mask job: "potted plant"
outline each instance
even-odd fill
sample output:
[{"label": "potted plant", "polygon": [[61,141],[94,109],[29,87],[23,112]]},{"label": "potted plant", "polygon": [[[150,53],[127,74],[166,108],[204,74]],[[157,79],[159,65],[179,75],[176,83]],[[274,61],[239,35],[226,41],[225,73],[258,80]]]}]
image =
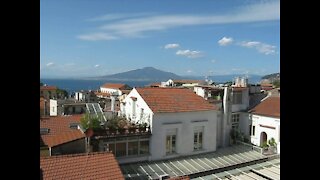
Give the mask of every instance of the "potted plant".
[{"label": "potted plant", "polygon": [[141,132],[145,132],[146,131],[147,123],[141,123],[143,124],[139,124],[139,131]]},{"label": "potted plant", "polygon": [[261,149],[262,147],[264,152],[268,151],[268,148],[269,146],[267,141],[265,141],[265,143],[264,141],[262,145],[260,145]]},{"label": "potted plant", "polygon": [[277,143],[276,143],[274,138],[271,138],[268,142],[270,146],[268,147],[270,148],[268,148],[270,152],[275,153],[276,153]]},{"label": "potted plant", "polygon": [[120,134],[124,134],[126,129],[121,127],[119,127],[118,130]]},{"label": "potted plant", "polygon": [[134,123],[132,123],[129,127],[129,131],[130,133],[134,133],[136,131],[136,127]]}]

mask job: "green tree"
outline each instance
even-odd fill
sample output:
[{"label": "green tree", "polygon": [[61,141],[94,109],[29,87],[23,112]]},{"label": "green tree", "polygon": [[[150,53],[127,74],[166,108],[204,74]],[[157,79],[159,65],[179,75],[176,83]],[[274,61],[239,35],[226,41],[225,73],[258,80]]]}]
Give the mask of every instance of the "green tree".
[{"label": "green tree", "polygon": [[43,86],[43,84],[44,83],[40,82],[40,86]]},{"label": "green tree", "polygon": [[89,128],[92,128],[93,130],[97,129],[101,129],[100,120],[102,117],[102,115],[101,114],[95,115],[97,114],[91,114],[87,113],[81,117],[80,121],[82,128],[86,129],[85,130]]},{"label": "green tree", "polygon": [[268,142],[270,146],[275,147],[277,146],[277,143],[276,143],[274,138],[271,138]]},{"label": "green tree", "polygon": [[273,83],[273,85],[277,88],[281,87],[280,86],[280,80],[275,80]]},{"label": "green tree", "polygon": [[68,92],[66,90],[62,89],[57,88],[59,89],[57,89],[57,94],[59,98],[66,97],[68,97]]}]

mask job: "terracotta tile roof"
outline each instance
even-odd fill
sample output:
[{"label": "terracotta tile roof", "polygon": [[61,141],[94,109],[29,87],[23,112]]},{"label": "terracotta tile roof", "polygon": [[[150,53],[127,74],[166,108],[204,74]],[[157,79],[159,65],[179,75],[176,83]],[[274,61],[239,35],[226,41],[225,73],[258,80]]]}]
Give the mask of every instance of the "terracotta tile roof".
[{"label": "terracotta tile roof", "polygon": [[174,83],[191,84],[189,83],[200,83],[205,81],[201,80],[173,80]]},{"label": "terracotta tile roof", "polygon": [[45,99],[42,97],[40,97],[40,109],[44,109],[45,103]]},{"label": "terracotta tile roof", "polygon": [[82,138],[86,137],[85,136],[80,130],[76,129],[72,129],[69,127],[70,123],[80,123],[80,119],[83,115],[73,115],[71,116],[60,116],[45,118],[40,119],[40,128],[46,128],[50,129],[48,134],[41,135],[41,137],[45,144],[49,146],[49,147],[53,147],[61,144],[76,140]]},{"label": "terracotta tile roof", "polygon": [[261,87],[273,87],[273,85],[269,83],[263,83],[262,82]]},{"label": "terracotta tile roof", "polygon": [[121,90],[122,94],[129,94],[131,91],[132,90]]},{"label": "terracotta tile roof", "polygon": [[265,87],[261,87],[261,90],[270,91],[268,90],[273,90],[275,88],[271,87],[263,86]]},{"label": "terracotta tile roof", "polygon": [[169,112],[182,112],[201,111],[216,110],[217,107],[209,103],[201,97],[195,94],[192,90],[188,89],[174,88],[137,88],[138,92],[148,105],[154,113]]},{"label": "terracotta tile roof", "polygon": [[102,92],[95,92],[93,93],[97,96],[107,97],[110,97],[110,93]]},{"label": "terracotta tile roof", "polygon": [[106,88],[117,89],[121,89],[119,90],[124,89],[126,88],[126,84],[118,84],[112,83],[114,84],[110,83],[107,83],[101,86],[101,87]]},{"label": "terracotta tile roof", "polygon": [[109,152],[98,152],[94,153],[87,154],[85,153],[81,154],[65,155],[46,157],[40,157],[40,168],[42,172],[43,179],[80,179],[84,180],[91,179],[103,179],[112,180],[110,179],[118,180],[125,179],[121,171],[118,163],[115,158],[113,154]]},{"label": "terracotta tile roof", "polygon": [[249,111],[250,113],[260,115],[274,117],[280,118],[280,97],[269,97],[263,101],[259,104]]},{"label": "terracotta tile roof", "polygon": [[40,90],[57,90],[57,87],[55,86],[40,86]]}]

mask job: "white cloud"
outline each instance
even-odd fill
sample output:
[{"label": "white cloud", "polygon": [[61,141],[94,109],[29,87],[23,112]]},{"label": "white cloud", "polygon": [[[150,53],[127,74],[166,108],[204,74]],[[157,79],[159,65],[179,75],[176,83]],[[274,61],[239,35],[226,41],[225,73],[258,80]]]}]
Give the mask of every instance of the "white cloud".
[{"label": "white cloud", "polygon": [[93,67],[97,68],[101,66],[100,65],[98,64]]},{"label": "white cloud", "polygon": [[81,35],[77,36],[79,39],[91,41],[107,40],[112,40],[117,39],[117,37],[107,33],[91,33],[93,34]]},{"label": "white cloud", "polygon": [[143,33],[153,31],[158,31],[170,29],[185,26],[207,25],[214,24],[242,23],[251,22],[260,22],[280,19],[280,1],[276,1],[266,2],[259,3],[243,6],[223,14],[207,15],[178,14],[166,15],[144,15],[132,17],[127,17],[127,14],[122,15],[118,15],[110,14],[100,18],[101,20],[105,19],[109,20],[111,19],[115,20],[100,26],[100,30],[104,31],[104,33],[96,33],[85,35],[81,35],[77,37],[83,40],[111,40],[124,37],[141,37]]},{"label": "white cloud", "polygon": [[191,70],[187,70],[187,73],[192,73],[194,71]]},{"label": "white cloud", "polygon": [[48,67],[53,66],[55,64],[52,62],[50,62],[45,65]]},{"label": "white cloud", "polygon": [[203,56],[203,53],[200,51],[183,50],[178,50],[176,53],[176,55],[185,56],[189,58],[198,58]]},{"label": "white cloud", "polygon": [[229,45],[233,42],[233,38],[229,37],[230,38],[226,37],[224,37],[218,41],[219,45],[221,46],[225,46]]},{"label": "white cloud", "polygon": [[253,48],[257,50],[257,51],[266,55],[273,54],[277,53],[276,52],[276,46],[271,45],[256,41],[251,41],[247,42],[243,41],[245,42],[240,43],[240,47],[241,46],[249,48]]},{"label": "white cloud", "polygon": [[171,49],[180,47],[180,45],[178,44],[168,44],[163,47],[166,49]]},{"label": "white cloud", "polygon": [[211,62],[214,63],[217,61],[214,59],[212,59]]},{"label": "white cloud", "polygon": [[149,16],[153,14],[151,13],[130,13],[132,14],[127,13],[124,13],[120,14],[108,14],[100,16],[93,18],[87,20],[90,21],[109,21],[122,19],[129,18],[145,16]]}]

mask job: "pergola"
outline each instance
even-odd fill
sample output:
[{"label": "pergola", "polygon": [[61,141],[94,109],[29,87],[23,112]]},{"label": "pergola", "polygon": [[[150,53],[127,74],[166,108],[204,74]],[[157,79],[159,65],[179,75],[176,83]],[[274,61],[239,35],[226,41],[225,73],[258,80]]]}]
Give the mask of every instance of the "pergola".
[{"label": "pergola", "polygon": [[[190,178],[205,177],[208,175],[219,173],[233,169],[241,168],[246,166],[268,161],[268,157],[263,155],[259,152],[255,151],[250,147],[242,145],[235,145],[230,147],[219,149],[214,152],[188,156],[158,161],[148,162],[141,162],[133,164],[127,164],[121,165],[122,171],[126,179],[158,179],[159,177],[167,175],[171,177],[184,176],[189,176]],[[212,175],[209,179],[213,177]]]}]

